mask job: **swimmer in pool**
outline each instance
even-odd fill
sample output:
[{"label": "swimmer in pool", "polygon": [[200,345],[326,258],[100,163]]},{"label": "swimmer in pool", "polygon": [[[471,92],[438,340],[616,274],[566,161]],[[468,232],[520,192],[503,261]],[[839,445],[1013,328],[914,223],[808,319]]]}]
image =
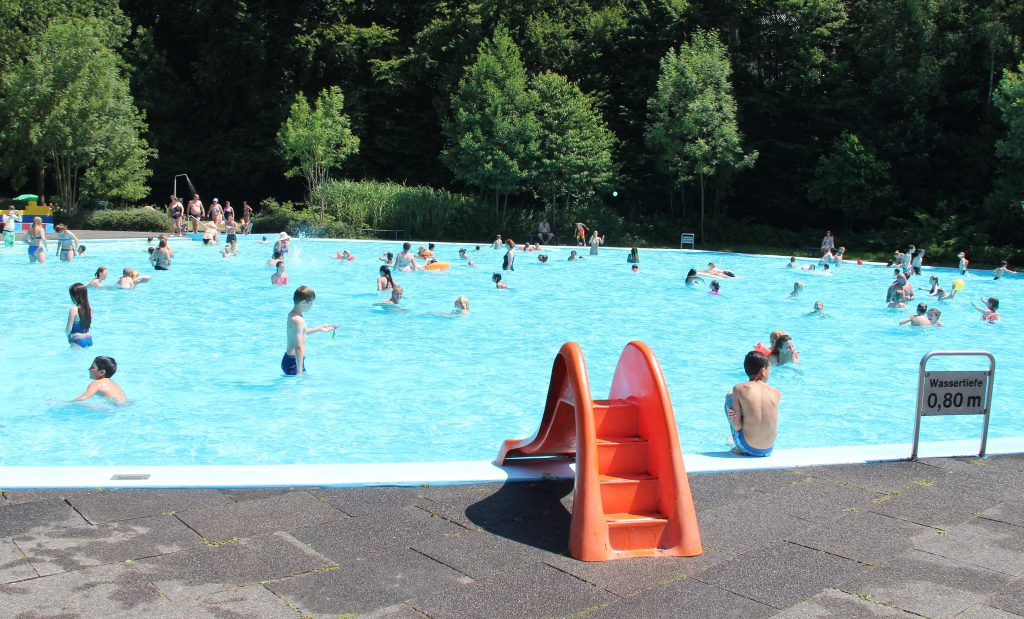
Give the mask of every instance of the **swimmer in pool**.
[{"label": "swimmer in pool", "polygon": [[716,277],[732,278],[736,276],[733,272],[719,268],[714,262],[709,262],[707,269],[700,273]]},{"label": "swimmer in pool", "polygon": [[283,260],[283,256],[281,252],[275,249],[271,258],[266,262],[267,266],[275,267]]},{"label": "swimmer in pool", "polygon": [[403,290],[401,286],[394,284],[391,289],[391,296],[389,299],[381,301],[374,305],[398,305],[402,298],[403,294]]},{"label": "swimmer in pool", "polygon": [[150,276],[140,276],[138,271],[130,268],[125,268],[121,277],[118,282],[118,286],[124,289],[132,289],[139,284],[147,282],[150,280]]},{"label": "swimmer in pool", "polygon": [[966,257],[965,252],[960,251],[957,256],[959,260],[958,267],[960,275],[966,275],[970,261]]},{"label": "swimmer in pool", "polygon": [[311,308],[315,300],[315,292],[307,286],[299,286],[293,294],[293,309],[288,313],[287,336],[287,348],[281,362],[282,371],[287,375],[298,376],[302,375],[306,368],[305,364],[306,350],[306,336],[311,333],[318,332],[325,332],[337,329],[337,325],[327,324],[311,328],[306,326],[304,313]]},{"label": "swimmer in pool", "polygon": [[571,252],[568,258],[568,261],[572,261],[583,260],[583,256],[578,256],[576,250],[571,250]]},{"label": "swimmer in pool", "polygon": [[892,297],[890,301],[886,307],[890,309],[905,309],[906,307],[905,299],[903,290],[901,288],[894,291]]},{"label": "swimmer in pool", "polygon": [[468,260],[468,256],[465,248],[460,248],[458,254],[459,259],[466,260]]},{"label": "swimmer in pool", "polygon": [[993,270],[994,277],[995,281],[1001,279],[1003,275],[1007,273],[1013,274],[1017,273],[1008,268],[1008,261],[1002,261],[1000,266]]},{"label": "swimmer in pool", "polygon": [[126,397],[120,386],[111,379],[117,369],[116,361],[110,357],[97,355],[89,369],[89,374],[92,381],[83,394],[73,399],[72,401],[82,401],[90,398],[97,394],[101,395],[111,402],[121,404],[126,403]]},{"label": "swimmer in pool", "polygon": [[924,327],[931,326],[931,322],[928,317],[928,306],[924,303],[919,303],[917,306],[915,315],[902,319],[899,323],[900,325],[909,324],[912,326]]},{"label": "swimmer in pool", "polygon": [[786,267],[789,268],[797,268],[797,263],[795,257],[791,257],[789,262],[787,263]]},{"label": "swimmer in pool", "polygon": [[764,354],[752,350],[744,358],[744,370],[750,381],[735,385],[732,390],[726,397],[725,407],[734,445],[733,452],[739,455],[762,457],[771,455],[777,433],[778,409],[781,398],[780,392],[767,384],[770,373],[770,363]]},{"label": "swimmer in pool", "polygon": [[379,276],[377,279],[377,291],[389,290],[393,288],[395,284],[392,278],[391,271],[387,265],[381,265],[379,269]]},{"label": "swimmer in pool", "polygon": [[69,290],[69,294],[75,305],[70,308],[65,331],[68,342],[72,348],[85,348],[93,346],[93,342],[90,330],[92,319],[92,310],[88,299],[87,286],[81,283],[74,283]]},{"label": "swimmer in pool", "polygon": [[385,265],[391,266],[394,262],[394,256],[392,252],[387,252],[380,255],[377,259],[385,263]]},{"label": "swimmer in pool", "polygon": [[938,290],[942,290],[939,286],[939,279],[936,275],[932,275],[929,280],[930,289],[927,296],[936,296]]},{"label": "swimmer in pool", "polygon": [[272,285],[288,285],[288,276],[285,270],[285,261],[281,260],[277,263],[275,272],[271,278]]},{"label": "swimmer in pool", "polygon": [[720,284],[717,280],[713,280],[710,285],[709,294],[718,295],[720,294]]},{"label": "swimmer in pool", "polygon": [[685,285],[691,287],[695,286],[698,282],[704,285],[705,280],[697,275],[697,271],[691,267],[688,272],[685,279]]},{"label": "swimmer in pool", "polygon": [[990,323],[999,321],[1000,317],[998,312],[999,306],[999,299],[995,297],[981,297],[981,301],[986,305],[980,306],[972,301],[972,306],[982,313],[982,320]]},{"label": "swimmer in pool", "polygon": [[813,271],[816,270],[816,265],[812,264],[807,264],[809,265],[804,265],[800,267],[800,271],[801,270]]},{"label": "swimmer in pool", "polygon": [[464,314],[469,312],[470,308],[469,300],[466,296],[460,295],[455,299],[453,314]]},{"label": "swimmer in pool", "polygon": [[794,298],[800,295],[804,288],[804,283],[800,281],[795,281],[793,289],[786,298]]},{"label": "swimmer in pool", "polygon": [[87,286],[92,287],[98,287],[96,288],[104,287],[103,282],[106,278],[108,274],[108,270],[105,266],[100,266],[97,270],[93,279],[88,282]]},{"label": "swimmer in pool", "polygon": [[508,285],[503,282],[501,273],[497,272],[492,274],[492,280],[495,284],[497,289],[509,289]]},{"label": "swimmer in pool", "polygon": [[548,262],[548,256],[545,254],[540,254],[538,257],[539,262],[544,263]]},{"label": "swimmer in pool", "polygon": [[793,343],[791,336],[782,330],[775,330],[770,333],[771,350],[768,359],[771,365],[777,365],[794,364],[798,363],[798,354]]},{"label": "swimmer in pool", "polygon": [[411,251],[411,243],[405,242],[403,245],[403,250],[396,255],[395,260],[395,269],[401,271],[411,271],[418,270],[422,268],[415,258]]},{"label": "swimmer in pool", "polygon": [[819,300],[814,303],[813,310],[807,316],[830,317],[825,311],[825,307],[824,302]]}]

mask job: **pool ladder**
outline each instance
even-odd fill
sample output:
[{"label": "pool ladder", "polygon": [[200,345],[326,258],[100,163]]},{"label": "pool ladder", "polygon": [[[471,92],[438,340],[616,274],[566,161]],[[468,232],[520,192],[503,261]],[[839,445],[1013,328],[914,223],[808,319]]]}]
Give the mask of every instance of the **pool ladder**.
[{"label": "pool ladder", "polygon": [[558,456],[576,459],[576,474],[569,546],[571,556],[588,562],[647,556],[696,556],[703,550],[671,405],[659,363],[645,343],[634,341],[626,345],[617,364],[609,399],[592,400],[586,367],[580,347],[572,341],[563,345],[554,362],[547,401],[539,429],[530,439],[504,441],[497,460],[498,465],[534,458]]}]

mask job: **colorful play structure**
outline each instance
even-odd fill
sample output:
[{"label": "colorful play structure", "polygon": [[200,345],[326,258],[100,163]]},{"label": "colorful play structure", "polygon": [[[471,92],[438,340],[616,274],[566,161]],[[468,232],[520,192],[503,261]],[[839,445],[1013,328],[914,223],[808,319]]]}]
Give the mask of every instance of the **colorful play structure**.
[{"label": "colorful play structure", "polygon": [[17,197],[12,200],[14,206],[22,215],[22,221],[17,232],[28,230],[36,216],[40,216],[46,228],[46,232],[50,233],[54,231],[53,211],[51,207],[38,204],[38,196],[31,194],[24,194]]},{"label": "colorful play structure", "polygon": [[703,552],[696,516],[673,413],[673,409],[660,365],[648,345],[634,340],[626,345],[618,361],[607,400],[593,400],[582,350],[575,342],[564,343],[554,361],[546,404],[538,431],[529,439],[504,441],[496,461],[500,465],[553,457],[575,458],[575,483],[569,541],[569,554],[583,562],[654,556],[696,556]]}]

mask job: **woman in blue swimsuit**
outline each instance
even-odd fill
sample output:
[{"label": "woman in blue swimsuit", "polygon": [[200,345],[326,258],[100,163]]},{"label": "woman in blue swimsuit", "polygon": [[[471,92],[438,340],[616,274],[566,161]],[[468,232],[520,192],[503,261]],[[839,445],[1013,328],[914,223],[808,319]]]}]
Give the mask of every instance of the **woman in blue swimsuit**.
[{"label": "woman in blue swimsuit", "polygon": [[91,307],[89,303],[86,284],[76,283],[69,288],[69,293],[75,304],[69,311],[67,326],[65,330],[68,341],[72,347],[81,348],[91,347],[93,343],[90,330],[92,317]]},{"label": "woman in blue swimsuit", "polygon": [[32,225],[26,234],[24,240],[28,245],[28,255],[31,263],[37,262],[45,264],[46,260],[45,252],[46,252],[45,226],[43,225],[41,217],[34,217]]}]

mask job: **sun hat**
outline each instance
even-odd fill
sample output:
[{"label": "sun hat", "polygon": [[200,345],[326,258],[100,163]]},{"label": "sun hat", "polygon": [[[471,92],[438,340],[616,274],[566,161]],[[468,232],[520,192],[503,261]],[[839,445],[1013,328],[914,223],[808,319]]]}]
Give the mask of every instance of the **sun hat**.
[{"label": "sun hat", "polygon": [[218,198],[214,197],[212,201],[214,202],[218,202]]},{"label": "sun hat", "polygon": [[292,238],[288,235],[288,233],[284,231],[283,231],[279,233],[279,240],[284,240]]}]

